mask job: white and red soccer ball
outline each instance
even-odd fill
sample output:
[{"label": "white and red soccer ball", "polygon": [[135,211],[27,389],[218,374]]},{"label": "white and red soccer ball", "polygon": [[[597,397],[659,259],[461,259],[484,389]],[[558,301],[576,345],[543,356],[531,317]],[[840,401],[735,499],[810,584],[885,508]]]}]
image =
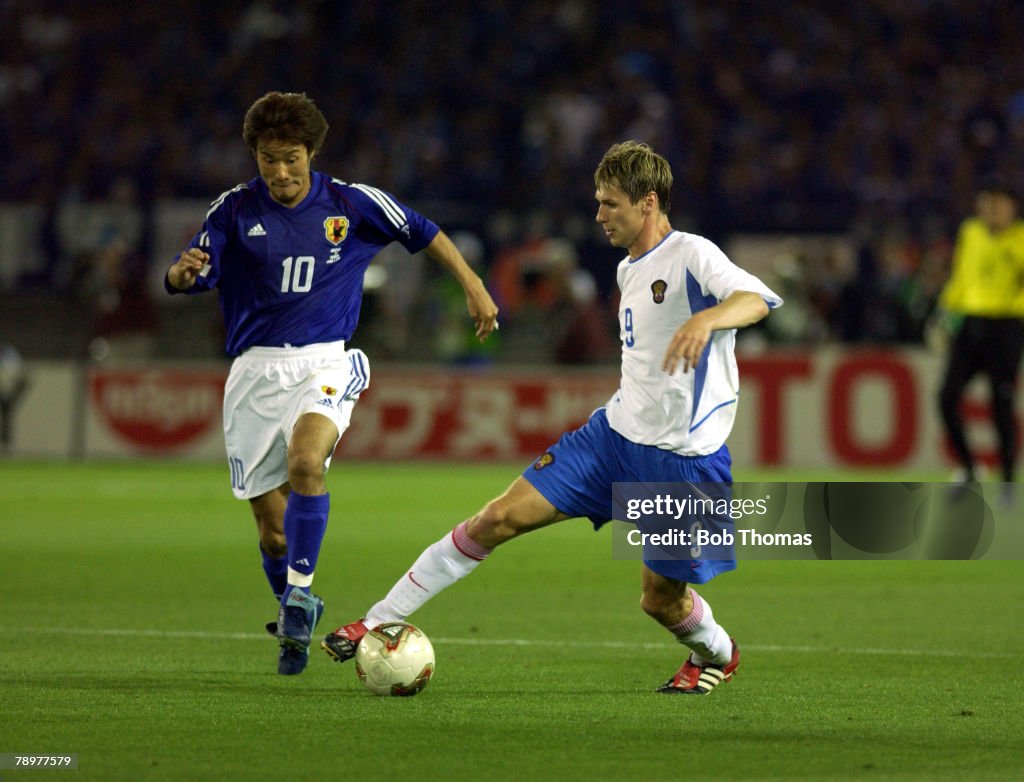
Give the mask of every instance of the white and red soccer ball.
[{"label": "white and red soccer ball", "polygon": [[399,622],[381,624],[367,632],[358,645],[355,657],[356,673],[367,689],[376,695],[403,696],[412,696],[422,691],[427,685],[434,671],[435,655],[431,642],[421,630],[411,624]]}]

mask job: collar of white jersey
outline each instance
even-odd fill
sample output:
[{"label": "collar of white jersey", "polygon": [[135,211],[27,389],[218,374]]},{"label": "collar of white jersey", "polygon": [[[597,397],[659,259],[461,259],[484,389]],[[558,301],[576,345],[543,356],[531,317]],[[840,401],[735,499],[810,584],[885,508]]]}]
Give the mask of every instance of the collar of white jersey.
[{"label": "collar of white jersey", "polygon": [[628,263],[632,264],[642,260],[657,250],[671,237],[679,233],[676,229],[671,229],[659,243],[643,254],[634,259],[632,258],[627,258]]}]

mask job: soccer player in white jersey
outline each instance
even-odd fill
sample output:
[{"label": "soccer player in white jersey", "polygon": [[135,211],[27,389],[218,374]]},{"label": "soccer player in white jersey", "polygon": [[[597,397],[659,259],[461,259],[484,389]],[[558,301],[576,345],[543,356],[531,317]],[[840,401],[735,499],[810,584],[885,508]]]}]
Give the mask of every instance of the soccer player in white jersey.
[{"label": "soccer player in white jersey", "polygon": [[[564,435],[495,500],[425,550],[383,599],[371,607],[364,618],[329,633],[320,645],[336,660],[350,659],[366,630],[386,622],[403,620],[445,587],[470,573],[499,545],[522,534],[569,518],[588,517],[596,528],[613,518],[613,482],[680,482],[731,486],[731,461],[725,442],[734,421],[738,394],[738,375],[734,353],[735,330],[759,321],[783,301],[754,276],[738,268],[708,239],[673,230],[668,220],[672,177],[668,162],[644,143],[627,142],[610,147],[595,172],[597,221],[612,245],[628,251],[617,271],[622,294],[619,315],[622,346],[622,375],[619,391],[582,427]],[[679,671],[657,690],[666,693],[704,694],[732,677],[739,663],[739,648],[714,617],[707,601],[692,588],[735,566],[735,560],[714,559],[694,560],[644,558],[641,608],[692,651]]]},{"label": "soccer player in white jersey", "polygon": [[305,94],[270,92],[255,102],[246,113],[242,136],[256,160],[259,176],[222,194],[211,206],[201,229],[168,270],[164,283],[169,293],[198,293],[217,288],[227,333],[227,352],[234,357],[225,389],[224,427],[232,490],[237,498],[248,500],[256,520],[264,571],[279,604],[278,620],[267,626],[279,639],[278,671],[295,675],[306,668],[311,635],[323,611],[323,601],[310,591],[330,509],[324,477],[358,398],[369,382],[369,363],[361,350],[345,348],[358,322],[365,269],[380,249],[396,240],[412,253],[422,250],[448,269],[462,285],[478,338],[484,340],[497,325],[497,308],[478,276],[439,227],[378,188],[336,180],[310,168],[329,127],[322,113]]}]

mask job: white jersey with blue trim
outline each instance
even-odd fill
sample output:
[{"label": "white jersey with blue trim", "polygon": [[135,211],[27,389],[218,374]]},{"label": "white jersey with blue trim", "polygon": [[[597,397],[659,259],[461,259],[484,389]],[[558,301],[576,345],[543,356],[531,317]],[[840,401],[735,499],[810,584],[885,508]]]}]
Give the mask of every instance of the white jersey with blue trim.
[{"label": "white jersey with blue trim", "polygon": [[734,424],[740,382],[734,353],[736,329],[714,331],[696,367],[683,374],[681,367],[670,376],[661,369],[673,333],[694,314],[717,304],[739,290],[760,294],[771,309],[782,305],[782,299],[756,277],[734,265],[716,245],[701,236],[672,230],[655,248],[636,259],[625,258],[618,266],[617,277],[622,296],[619,311],[620,333],[622,341],[622,374],[619,389],[607,405],[607,418],[612,429],[633,442],[654,446],[688,456],[705,455],[717,451],[725,442]]},{"label": "white jersey with blue trim", "polygon": [[209,264],[190,289],[181,292],[167,286],[169,293],[200,293],[217,287],[227,333],[226,348],[229,355],[238,355],[251,347],[297,347],[319,343],[349,341],[356,327],[361,307],[364,272],[375,255],[386,245],[398,241],[412,254],[426,247],[438,233],[439,227],[386,192],[366,185],[346,183],[312,171],[310,193],[292,209],[273,201],[263,180],[257,177],[222,194],[211,206],[202,227],[189,244],[210,254]]}]

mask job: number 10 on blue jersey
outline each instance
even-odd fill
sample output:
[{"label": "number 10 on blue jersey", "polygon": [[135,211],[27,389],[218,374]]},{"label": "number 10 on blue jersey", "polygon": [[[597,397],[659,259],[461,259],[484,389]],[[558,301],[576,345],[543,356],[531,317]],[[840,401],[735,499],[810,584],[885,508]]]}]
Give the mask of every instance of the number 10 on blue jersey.
[{"label": "number 10 on blue jersey", "polygon": [[300,256],[296,258],[289,256],[282,261],[283,270],[280,291],[284,293],[292,292],[301,293],[309,292],[311,288],[315,262],[315,258],[311,256]]}]

